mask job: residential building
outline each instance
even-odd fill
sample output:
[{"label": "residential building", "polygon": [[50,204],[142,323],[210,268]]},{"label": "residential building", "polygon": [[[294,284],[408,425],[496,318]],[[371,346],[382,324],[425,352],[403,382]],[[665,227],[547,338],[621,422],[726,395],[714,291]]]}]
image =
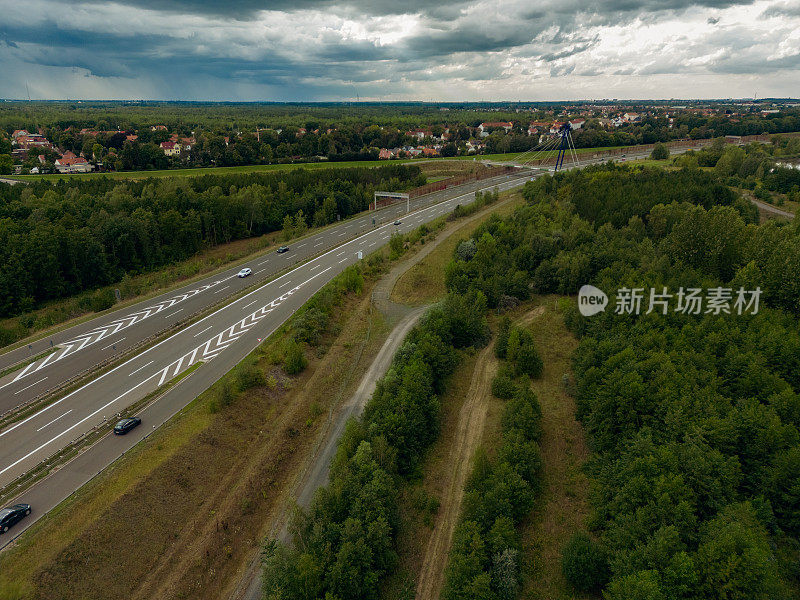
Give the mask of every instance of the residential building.
[{"label": "residential building", "polygon": [[[92,171],[92,167],[84,157],[78,156],[68,150],[60,158],[55,160],[54,165],[59,172],[60,173],[84,173]],[[40,162],[42,162],[42,156],[40,156]]]},{"label": "residential building", "polygon": [[166,156],[176,156],[180,154],[181,150],[181,146],[177,142],[171,141],[165,141],[160,144],[160,147]]},{"label": "residential building", "polygon": [[478,127],[480,137],[488,137],[490,130],[502,128],[506,133],[510,132],[513,126],[512,122],[483,122]]}]

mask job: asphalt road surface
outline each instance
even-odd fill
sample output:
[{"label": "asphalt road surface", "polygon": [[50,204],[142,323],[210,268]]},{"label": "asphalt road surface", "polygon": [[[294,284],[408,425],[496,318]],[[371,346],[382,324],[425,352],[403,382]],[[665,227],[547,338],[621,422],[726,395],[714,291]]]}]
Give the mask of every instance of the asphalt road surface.
[{"label": "asphalt road surface", "polygon": [[[98,365],[118,357],[200,312],[204,311],[224,300],[301,262],[374,229],[372,219],[376,218],[376,225],[393,221],[407,211],[404,203],[343,221],[290,244],[290,251],[280,254],[270,251],[248,262],[170,292],[86,322],[7,353],[0,355],[0,371],[56,348],[54,352],[0,379],[0,415],[26,404],[92,370]],[[444,190],[413,200],[410,208],[414,210],[479,189],[491,188],[510,179],[507,175]],[[245,265],[254,271],[249,277],[238,278],[237,273]]]},{"label": "asphalt road surface", "polygon": [[[23,388],[43,378],[70,376],[71,360],[104,361],[109,345],[117,341],[117,349],[125,340],[146,339],[156,331],[161,331],[179,308],[189,313],[214,304],[213,291],[221,286],[249,286],[255,277],[267,278],[267,268],[276,273],[313,254],[319,255],[183,329],[25,419],[0,431],[0,485],[1,489],[94,427],[115,419],[118,413],[200,361],[203,365],[139,414],[144,423],[124,437],[108,435],[76,458],[13,500],[32,504],[33,514],[18,525],[0,540],[1,549],[39,518],[49,511],[220,378],[282,324],[320,288],[348,266],[387,243],[393,232],[406,233],[474,199],[475,190],[516,188],[533,177],[530,173],[504,176],[456,187],[417,200],[413,205],[426,207],[400,217],[401,223],[397,227],[392,222],[406,207],[398,205],[378,213],[385,224],[373,226],[371,213],[334,226],[304,239],[307,254],[295,243],[291,253],[266,255],[248,263],[255,275],[240,281],[234,277],[239,267],[170,294],[63,332],[53,343],[61,344],[90,334],[129,315],[132,323],[97,338],[99,334],[65,357],[34,362],[25,375],[0,390],[0,404],[14,405],[31,393]],[[168,307],[149,312],[146,318],[132,319],[140,311],[185,294]],[[49,340],[40,341],[32,350],[33,354],[49,347]],[[602,160],[582,161],[581,166]]]},{"label": "asphalt road surface", "polygon": [[[102,423],[115,420],[117,413],[198,362],[206,363],[141,413],[143,424],[125,436],[108,435],[60,469],[14,500],[29,502],[33,507],[33,514],[16,526],[11,535],[0,537],[0,548],[7,543],[127,450],[155,427],[159,426],[222,376],[275,330],[327,282],[347,267],[359,261],[358,252],[365,256],[387,243],[393,232],[407,233],[422,224],[452,211],[456,205],[470,203],[474,198],[474,191],[469,191],[433,205],[400,217],[402,223],[396,227],[391,220],[329,250],[214,312],[127,361],[25,419],[0,431],[0,487],[4,487],[74,440]],[[481,181],[481,189],[511,189],[531,178],[527,176]]]}]

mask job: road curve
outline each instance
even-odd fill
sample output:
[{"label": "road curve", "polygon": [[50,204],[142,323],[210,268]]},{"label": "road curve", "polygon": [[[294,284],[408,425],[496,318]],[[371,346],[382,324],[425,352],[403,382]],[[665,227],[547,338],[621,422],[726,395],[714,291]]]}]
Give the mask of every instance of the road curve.
[{"label": "road curve", "polygon": [[[52,353],[0,379],[0,415],[33,401],[91,371],[101,364],[107,364],[165,332],[174,329],[190,317],[219,304],[227,298],[255,285],[266,281],[281,272],[373,229],[373,217],[376,226],[392,221],[406,212],[406,205],[396,205],[371,213],[364,213],[321,230],[291,244],[291,251],[280,255],[270,250],[246,263],[254,273],[245,279],[235,276],[243,265],[238,265],[156,297],[93,319],[6,353],[0,355],[0,371],[46,352]],[[416,210],[475,190],[493,186],[508,180],[508,175],[445,189],[411,201],[411,209]]]},{"label": "road curve", "polygon": [[[474,192],[467,192],[402,217],[400,225],[384,224],[330,250],[227,305],[134,357],[24,420],[0,431],[0,487],[5,486],[89,430],[115,418],[116,413],[140,399],[197,362],[205,363],[178,385],[141,413],[143,425],[124,437],[108,435],[68,464],[15,499],[30,503],[34,508],[33,515],[14,528],[17,535],[113,461],[155,427],[159,426],[222,376],[273,332],[327,282],[358,259],[358,251],[365,255],[385,244],[394,231],[405,233],[474,199]],[[517,187],[530,177],[507,177],[505,182],[483,182],[485,186],[503,190]],[[5,536],[0,544],[5,545],[13,539]]]},{"label": "road curve", "polygon": [[[502,191],[518,187],[537,176],[528,172],[489,179],[445,190],[447,198],[403,216],[399,226],[393,226],[393,212],[381,212],[386,224],[371,226],[372,215],[364,215],[370,225],[365,231],[254,290],[176,333],[25,419],[0,431],[0,488],[4,487],[85,433],[107,421],[115,419],[115,415],[198,362],[205,363],[183,381],[142,412],[143,426],[123,437],[108,435],[69,463],[12,500],[31,503],[33,514],[14,529],[15,537],[111,463],[154,428],[158,427],[221,377],[273,332],[327,282],[350,265],[359,261],[358,253],[369,254],[386,243],[394,231],[404,233],[451,211],[458,205],[472,202],[476,190],[495,189]],[[5,535],[0,544],[0,550],[15,538]],[[331,228],[320,233],[338,235],[341,230]],[[604,161],[588,160],[580,166]]]}]

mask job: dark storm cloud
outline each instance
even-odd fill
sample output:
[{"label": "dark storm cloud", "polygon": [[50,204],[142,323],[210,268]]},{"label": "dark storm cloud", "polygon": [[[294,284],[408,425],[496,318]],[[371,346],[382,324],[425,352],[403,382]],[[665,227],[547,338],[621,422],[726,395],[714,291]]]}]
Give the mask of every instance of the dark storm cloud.
[{"label": "dark storm cloud", "polygon": [[[94,0],[65,7],[54,0],[29,0],[31,5],[0,21],[0,38],[5,44],[0,60],[15,64],[0,75],[0,89],[7,87],[13,75],[35,66],[85,70],[90,76],[148,81],[160,89],[192,91],[222,84],[256,86],[271,94],[298,94],[298,100],[355,95],[354,85],[361,95],[419,90],[411,82],[499,82],[516,75],[525,75],[586,77],[607,74],[671,74],[685,72],[748,73],[762,69],[798,69],[796,56],[786,52],[779,58],[769,58],[748,39],[710,37],[724,26],[717,14],[729,7],[752,4],[754,0],[542,0],[533,6],[526,0],[479,0],[445,1],[293,0],[214,2],[206,0],[132,0],[113,3]],[[696,13],[710,35],[697,40],[672,37],[685,54],[662,48],[663,56],[640,56],[636,64],[617,64],[590,56],[603,44],[598,30],[656,25],[677,15]],[[800,13],[794,1],[769,6],[761,18]],[[685,68],[683,61],[713,54],[714,58]],[[10,4],[16,0],[0,0],[0,14]],[[745,55],[737,66],[736,52]]]},{"label": "dark storm cloud", "polygon": [[761,18],[780,17],[800,17],[800,4],[795,2],[789,3],[788,2],[783,4],[773,6],[764,11]]},{"label": "dark storm cloud", "polygon": [[[133,7],[186,14],[214,15],[245,19],[262,10],[278,11],[317,10],[346,9],[373,16],[421,13],[436,18],[451,19],[470,4],[466,1],[442,0],[435,2],[427,0],[408,0],[404,2],[389,0],[239,0],[228,2],[221,2],[217,0],[130,0],[122,3]],[[692,7],[724,8],[735,5],[752,4],[752,0],[612,0],[586,2],[574,0],[570,2],[544,2],[545,9],[543,14],[559,11],[586,12],[602,14],[611,14],[623,12],[651,12],[669,10],[681,10]],[[106,0],[91,0],[103,4]]]}]

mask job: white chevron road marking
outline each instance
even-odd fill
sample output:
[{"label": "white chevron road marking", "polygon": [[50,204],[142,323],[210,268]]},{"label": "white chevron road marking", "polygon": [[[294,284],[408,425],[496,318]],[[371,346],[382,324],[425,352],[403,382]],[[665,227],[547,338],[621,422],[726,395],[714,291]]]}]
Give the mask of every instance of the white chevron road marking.
[{"label": "white chevron road marking", "polygon": [[140,310],[118,319],[102,327],[97,328],[74,339],[59,345],[62,348],[29,365],[12,380],[0,386],[1,389],[45,367],[56,363],[64,358],[134,325],[196,295],[216,286],[226,280],[221,279],[166,300],[160,303]]},{"label": "white chevron road marking", "polygon": [[278,306],[312,280],[332,269],[332,267],[328,267],[285,292],[281,295],[229,327],[205,341],[173,362],[162,368],[151,377],[159,376],[159,386],[169,379],[173,378],[198,362],[211,360],[234,343]]}]

